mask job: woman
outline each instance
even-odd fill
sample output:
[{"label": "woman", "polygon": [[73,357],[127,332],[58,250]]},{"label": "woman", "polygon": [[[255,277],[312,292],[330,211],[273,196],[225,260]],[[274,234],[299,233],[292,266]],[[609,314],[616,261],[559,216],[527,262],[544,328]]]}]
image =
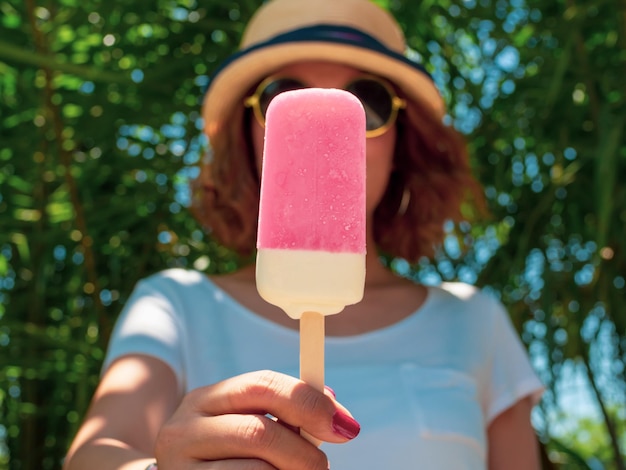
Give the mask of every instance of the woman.
[{"label": "woman", "polygon": [[[428,73],[404,57],[404,36],[391,16],[367,0],[274,0],[261,7],[245,30],[240,51],[225,62],[215,75],[204,100],[203,114],[213,154],[195,185],[194,214],[221,242],[245,255],[254,251],[265,112],[268,102],[281,91],[300,87],[345,88],[357,95],[367,111],[367,271],[364,300],[327,319],[326,372],[330,388],[320,394],[297,379],[298,324],[259,297],[255,287],[254,266],[247,266],[232,274],[209,278],[195,271],[168,270],[140,282],[121,316],[112,338],[101,382],[87,417],[68,454],[66,469],[273,469],[407,469],[538,469],[537,448],[529,414],[542,389],[501,305],[475,289],[460,283],[428,288],[395,275],[380,262],[379,252],[413,261],[430,254],[443,239],[443,221],[461,219],[460,206],[467,196],[480,207],[482,192],[470,173],[466,149],[457,132],[441,123],[445,106]],[[298,428],[325,442],[319,449],[298,435]]]}]

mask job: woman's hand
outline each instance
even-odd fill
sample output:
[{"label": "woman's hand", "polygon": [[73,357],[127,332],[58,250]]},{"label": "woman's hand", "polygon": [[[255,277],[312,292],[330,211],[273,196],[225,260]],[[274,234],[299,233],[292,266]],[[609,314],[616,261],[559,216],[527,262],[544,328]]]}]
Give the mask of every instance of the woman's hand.
[{"label": "woman's hand", "polygon": [[[320,440],[336,443],[345,442],[355,437],[360,429],[358,424],[342,406],[336,402],[329,392],[325,394],[317,391],[297,379],[271,371],[263,371],[245,374],[190,392],[170,419],[162,426],[156,442],[156,456],[160,470],[205,469],[259,469],[301,470],[328,469],[328,462],[325,454],[294,431],[293,428],[301,428]],[[267,414],[278,418],[272,420]]]},{"label": "woman's hand", "polygon": [[[302,428],[319,439],[337,443],[347,441],[358,433],[359,427],[346,410],[334,400],[330,392],[321,393],[294,378],[273,372],[255,372],[232,378],[211,386],[197,389],[183,397],[179,392],[176,378],[169,366],[156,358],[140,355],[129,355],[116,360],[103,376],[86,418],[75,439],[64,463],[64,470],[142,470],[157,457],[160,470],[196,470],[221,469],[252,470],[277,469],[281,470],[328,469],[326,455],[299,435],[297,428]],[[266,417],[267,412],[279,420]]]}]

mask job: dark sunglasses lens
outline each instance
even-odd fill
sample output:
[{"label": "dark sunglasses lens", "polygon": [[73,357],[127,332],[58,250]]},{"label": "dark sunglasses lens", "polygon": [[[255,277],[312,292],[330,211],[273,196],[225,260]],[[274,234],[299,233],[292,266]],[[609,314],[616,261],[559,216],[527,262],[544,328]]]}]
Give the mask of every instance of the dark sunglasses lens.
[{"label": "dark sunglasses lens", "polygon": [[388,121],[392,113],[393,106],[392,99],[388,89],[381,83],[377,81],[368,79],[361,79],[352,83],[347,87],[347,91],[349,91],[358,97],[363,104],[366,114],[366,130],[374,130],[383,127]]},{"label": "dark sunglasses lens", "polygon": [[262,114],[265,118],[266,112],[270,102],[279,94],[283,92],[303,88],[304,85],[300,82],[294,79],[283,78],[285,79],[279,79],[269,82],[261,92],[259,98],[259,103]]}]

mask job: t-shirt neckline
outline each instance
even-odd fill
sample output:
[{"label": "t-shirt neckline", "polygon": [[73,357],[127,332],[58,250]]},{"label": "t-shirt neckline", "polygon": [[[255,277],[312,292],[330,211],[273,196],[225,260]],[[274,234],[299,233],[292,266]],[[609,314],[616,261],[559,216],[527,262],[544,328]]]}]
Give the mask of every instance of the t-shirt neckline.
[{"label": "t-shirt neckline", "polygon": [[[361,340],[370,339],[380,336],[394,334],[399,331],[405,330],[407,325],[414,322],[423,321],[422,318],[428,315],[428,312],[433,311],[432,305],[440,293],[440,289],[435,286],[425,285],[426,291],[426,295],[423,302],[415,311],[396,322],[380,328],[352,335],[340,336],[335,336],[327,335],[326,340],[329,344],[334,343],[340,343],[357,342]],[[211,280],[209,276],[202,276],[204,280],[214,292],[219,292],[220,296],[227,301],[240,313],[255,322],[262,327],[268,328],[286,335],[297,337],[299,334],[298,330],[287,327],[266,318],[252,311],[241,303]]]}]

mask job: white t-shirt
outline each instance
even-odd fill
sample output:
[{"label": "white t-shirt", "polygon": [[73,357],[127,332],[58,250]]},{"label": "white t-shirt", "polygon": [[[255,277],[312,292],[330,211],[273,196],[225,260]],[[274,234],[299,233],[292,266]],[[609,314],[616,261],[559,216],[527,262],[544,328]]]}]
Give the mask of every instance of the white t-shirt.
[{"label": "white t-shirt", "polygon": [[[440,470],[485,470],[487,449],[486,427],[498,414],[529,394],[538,399],[543,388],[528,360],[526,352],[500,303],[470,285],[450,283],[437,287],[429,287],[426,301],[416,313],[386,328],[355,336],[326,338],[326,382],[363,427],[359,436],[347,444],[322,444],[333,470],[399,469]],[[104,367],[122,355],[138,353],[154,356],[168,364],[176,374],[182,390],[187,391],[253,370],[272,369],[298,377],[299,347],[298,332],[268,321],[246,309],[199,272],[171,268],[139,282],[118,321],[111,339]]]}]

